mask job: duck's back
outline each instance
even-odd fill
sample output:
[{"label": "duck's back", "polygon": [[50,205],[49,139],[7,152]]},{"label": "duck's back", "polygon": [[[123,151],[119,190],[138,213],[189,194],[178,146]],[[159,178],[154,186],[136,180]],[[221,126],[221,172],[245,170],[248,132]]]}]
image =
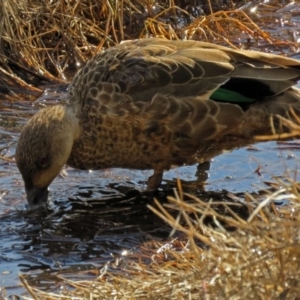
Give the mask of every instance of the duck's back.
[{"label": "duck's back", "polygon": [[[295,99],[298,109],[298,91],[289,89],[300,78],[300,63],[288,58],[256,52],[235,50],[203,42],[187,41],[170,41],[159,39],[146,39],[135,41],[129,41],[98,54],[83,67],[75,77],[70,87],[70,105],[75,107],[82,129],[82,135],[75,144],[68,163],[74,166],[83,168],[121,167],[142,168],[151,168],[159,164],[166,168],[173,163],[181,163],[192,160],[197,153],[205,159],[217,154],[222,150],[249,143],[253,138],[253,132],[260,132],[260,127],[268,128],[270,124],[262,124],[253,130],[246,126],[269,120],[271,106],[276,113],[277,105],[285,111],[288,107],[282,99],[284,90],[294,95],[288,98]],[[263,115],[253,122],[254,113],[250,111],[253,107]],[[247,128],[241,129],[243,123]]]}]

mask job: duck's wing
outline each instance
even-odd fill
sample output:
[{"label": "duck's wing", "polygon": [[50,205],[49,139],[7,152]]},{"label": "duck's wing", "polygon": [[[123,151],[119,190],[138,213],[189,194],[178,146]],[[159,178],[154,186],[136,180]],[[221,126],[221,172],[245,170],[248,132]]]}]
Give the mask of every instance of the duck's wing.
[{"label": "duck's wing", "polygon": [[[107,83],[112,84],[114,92],[129,95],[133,101],[149,101],[156,93],[172,95],[179,97],[199,96],[203,99],[212,98],[219,101],[234,102],[253,102],[281,92],[294,85],[300,76],[300,63],[294,59],[252,51],[235,50],[204,42],[190,41],[171,41],[160,39],[143,39],[145,40],[128,41],[109,49],[95,56],[75,77],[70,89],[71,99],[75,94],[77,99],[85,100],[92,89],[94,95],[102,88],[101,83]],[[221,85],[223,87],[216,92]]]},{"label": "duck's wing", "polygon": [[284,57],[256,52],[235,50],[204,42],[190,41],[169,41],[161,39],[145,39],[134,41],[128,41],[109,49],[95,56],[75,77],[70,89],[71,102],[76,103],[80,110],[92,115],[104,117],[108,115],[121,117],[136,114],[145,119],[144,128],[150,132],[159,132],[161,123],[166,125],[171,131],[190,138],[206,140],[228,132],[243,122],[244,106],[257,101],[272,97],[290,88],[300,78],[300,62]]}]

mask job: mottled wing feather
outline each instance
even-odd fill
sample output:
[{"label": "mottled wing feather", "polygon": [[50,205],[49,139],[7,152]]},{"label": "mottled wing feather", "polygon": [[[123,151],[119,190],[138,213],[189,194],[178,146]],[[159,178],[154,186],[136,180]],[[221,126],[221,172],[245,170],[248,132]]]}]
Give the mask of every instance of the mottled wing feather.
[{"label": "mottled wing feather", "polygon": [[300,63],[290,59],[256,52],[233,50],[212,44],[192,41],[170,41],[158,39],[144,39],[146,40],[129,41],[98,54],[76,75],[70,88],[70,102],[79,108],[88,111],[92,108],[102,116],[109,115],[125,116],[136,115],[145,119],[144,130],[151,132],[157,130],[163,124],[176,134],[194,139],[208,140],[228,132],[239,125],[242,121],[244,114],[243,110],[237,105],[226,103],[217,103],[209,99],[213,92],[224,83],[227,88],[237,92],[242,92],[258,100],[260,93],[262,98],[279,94],[294,84],[299,78]]},{"label": "mottled wing feather", "polygon": [[[168,93],[175,94],[180,97],[184,96],[199,95],[203,94],[207,98],[220,85],[227,81],[229,76],[234,69],[230,62],[230,57],[222,52],[218,50],[206,52],[201,49],[177,49],[174,45],[170,45],[169,47],[157,44],[140,47],[132,42],[127,48],[126,43],[116,48],[109,49],[104,52],[99,54],[82,69],[76,76],[70,88],[71,98],[76,99],[75,95],[80,95],[79,99],[83,99],[89,88],[93,83],[108,82],[116,85],[116,91],[122,93],[128,94],[135,100],[142,101],[140,100],[148,101],[157,93]],[[185,88],[181,89],[184,84]],[[211,72],[214,68],[215,72]]]},{"label": "mottled wing feather", "polygon": [[224,103],[219,103],[209,100],[204,100],[200,98],[188,97],[179,99],[174,96],[157,94],[150,103],[146,105],[141,113],[145,118],[151,120],[151,126],[153,126],[155,121],[158,123],[163,122],[174,132],[192,139],[205,141],[211,139],[216,138],[217,135],[224,134],[239,125],[242,120],[244,113],[240,107],[236,105]]},{"label": "mottled wing feather", "polygon": [[[144,39],[146,40],[128,41],[116,47],[108,49],[104,52],[97,55],[77,74],[70,88],[71,98],[75,99],[74,95],[81,95],[80,99],[83,99],[89,86],[101,82],[108,82],[116,85],[116,92],[129,94],[134,101],[149,101],[156,93],[173,94],[179,97],[184,97],[197,95],[207,99],[217,87],[225,83],[229,77],[241,79],[245,78],[263,82],[265,85],[270,80],[270,91],[275,94],[285,90],[299,79],[299,62],[283,57],[275,56],[268,54],[230,49],[207,43],[191,41],[170,41],[158,39]],[[252,80],[251,85],[255,85]],[[294,68],[287,67],[292,65]]]}]

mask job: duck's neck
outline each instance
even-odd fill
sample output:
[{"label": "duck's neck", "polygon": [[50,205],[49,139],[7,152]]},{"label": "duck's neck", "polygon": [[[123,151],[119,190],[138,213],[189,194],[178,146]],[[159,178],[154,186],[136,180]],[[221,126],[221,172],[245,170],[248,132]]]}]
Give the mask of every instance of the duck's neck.
[{"label": "duck's neck", "polygon": [[67,128],[68,132],[69,132],[72,134],[73,140],[74,142],[80,135],[81,130],[80,128],[79,121],[75,112],[73,109],[73,108],[66,106],[62,106],[62,108],[65,114],[63,120],[62,120],[65,124]]},{"label": "duck's neck", "polygon": [[48,125],[46,123],[47,130],[47,134],[51,142],[51,147],[56,151],[60,153],[60,163],[66,162],[70,154],[75,140],[79,137],[80,133],[80,128],[78,119],[75,112],[71,107],[60,105],[55,106],[44,109],[38,113],[42,125],[45,125],[45,121]]}]

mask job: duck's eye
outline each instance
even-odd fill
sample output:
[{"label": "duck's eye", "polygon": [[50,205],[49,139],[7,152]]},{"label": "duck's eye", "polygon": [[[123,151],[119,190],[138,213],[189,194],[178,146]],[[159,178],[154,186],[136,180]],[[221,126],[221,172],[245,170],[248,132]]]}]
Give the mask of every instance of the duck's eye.
[{"label": "duck's eye", "polygon": [[50,163],[50,160],[48,156],[43,156],[38,162],[38,167],[44,169],[48,167],[49,167]]}]

